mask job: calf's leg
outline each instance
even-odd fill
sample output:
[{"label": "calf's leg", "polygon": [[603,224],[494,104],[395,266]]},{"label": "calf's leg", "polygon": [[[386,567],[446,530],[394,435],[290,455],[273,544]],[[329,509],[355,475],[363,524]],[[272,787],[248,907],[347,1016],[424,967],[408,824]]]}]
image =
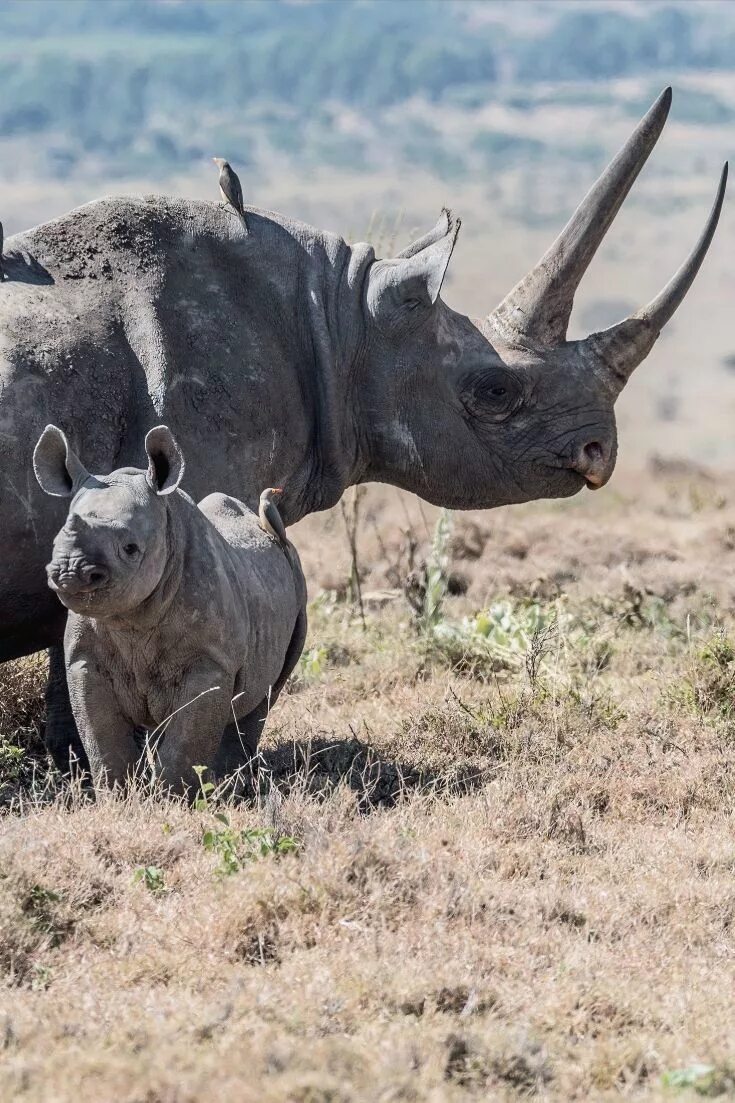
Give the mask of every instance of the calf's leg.
[{"label": "calf's leg", "polygon": [[199,779],[193,767],[202,766],[213,769],[230,710],[232,695],[231,679],[207,666],[189,672],[174,703],[171,718],[153,740],[159,764],[159,777],[173,793],[187,794],[191,800],[196,797],[199,787]]},{"label": "calf's leg", "polygon": [[300,610],[287,651],[281,673],[269,694],[265,696],[258,706],[236,724],[232,722],[227,725],[222,740],[216,762],[216,771],[219,776],[230,774],[245,765],[256,756],[261,735],[270,710],[277,700],[286,682],[295,668],[302,653],[307,631],[307,615],[305,610]]},{"label": "calf's leg", "polygon": [[268,714],[269,702],[267,696],[251,713],[236,722],[232,721],[226,726],[217,755],[214,768],[218,777],[229,776],[257,756],[258,743]]},{"label": "calf's leg", "polygon": [[128,717],[124,716],[108,679],[103,677],[85,659],[75,659],[69,666],[67,674],[70,698],[74,715],[89,762],[89,769],[94,785],[109,784],[123,785],[133,778],[140,752],[134,738],[134,727]]},{"label": "calf's leg", "polygon": [[49,672],[45,698],[47,715],[44,736],[46,748],[58,770],[64,774],[89,772],[89,761],[80,737],[72,709],[67,680],[63,646],[56,645],[49,648]]}]

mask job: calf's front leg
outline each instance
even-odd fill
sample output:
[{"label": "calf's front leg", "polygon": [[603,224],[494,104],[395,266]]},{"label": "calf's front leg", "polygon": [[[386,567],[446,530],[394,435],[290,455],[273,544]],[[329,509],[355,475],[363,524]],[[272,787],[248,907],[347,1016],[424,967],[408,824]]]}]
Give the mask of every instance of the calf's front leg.
[{"label": "calf's front leg", "polygon": [[201,667],[189,672],[174,702],[171,718],[160,726],[162,730],[152,737],[159,766],[159,778],[174,792],[195,797],[199,786],[199,780],[194,770],[195,765],[213,768],[230,712],[233,688],[231,677],[212,667]]},{"label": "calf's front leg", "polygon": [[89,760],[90,773],[95,787],[105,783],[123,785],[133,778],[139,753],[134,737],[134,726],[123,714],[109,679],[100,673],[93,659],[78,657],[70,662],[67,668],[67,679],[72,710],[83,746]]}]

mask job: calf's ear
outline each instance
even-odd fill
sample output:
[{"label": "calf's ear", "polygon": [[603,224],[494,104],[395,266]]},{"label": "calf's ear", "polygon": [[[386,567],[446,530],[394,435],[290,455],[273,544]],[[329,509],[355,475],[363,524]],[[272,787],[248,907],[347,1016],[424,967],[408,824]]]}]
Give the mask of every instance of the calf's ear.
[{"label": "calf's ear", "polygon": [[150,487],[160,496],[170,494],[178,488],[184,473],[185,467],[184,457],[173,435],[167,426],[163,425],[150,429],[145,440],[145,447],[149,462],[146,478]]},{"label": "calf's ear", "polygon": [[33,455],[33,467],[36,478],[41,488],[50,496],[67,497],[72,496],[89,477],[89,473],[71,448],[65,434],[54,425],[47,425],[37,443]]}]

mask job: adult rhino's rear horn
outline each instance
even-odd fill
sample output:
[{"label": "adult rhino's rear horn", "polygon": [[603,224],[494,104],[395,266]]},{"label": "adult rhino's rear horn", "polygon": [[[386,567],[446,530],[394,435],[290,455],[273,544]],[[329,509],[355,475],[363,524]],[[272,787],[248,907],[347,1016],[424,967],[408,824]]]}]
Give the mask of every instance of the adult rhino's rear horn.
[{"label": "adult rhino's rear horn", "polygon": [[716,230],[724,198],[728,173],[727,161],[723,168],[715,200],[706,224],[691,254],[659,295],[646,306],[627,319],[601,332],[589,336],[579,345],[609,369],[613,390],[621,390],[633,371],[650,352],[661,331],[683,300],[698,273]]},{"label": "adult rhino's rear horn", "polygon": [[522,279],[490,316],[491,322],[510,337],[517,336],[534,345],[553,348],[564,342],[576,290],[614,218],[658,139],[668,116],[672,95],[671,88],[666,88],[641,121],[629,139],[590,190],[558,237],[534,268]]}]

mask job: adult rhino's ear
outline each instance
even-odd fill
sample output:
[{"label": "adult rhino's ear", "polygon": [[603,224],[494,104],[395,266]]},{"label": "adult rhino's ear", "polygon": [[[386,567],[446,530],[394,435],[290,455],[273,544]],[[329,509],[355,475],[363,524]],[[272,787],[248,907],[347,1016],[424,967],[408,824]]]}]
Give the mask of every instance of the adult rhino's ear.
[{"label": "adult rhino's ear", "polygon": [[183,455],[173,435],[167,426],[163,425],[150,429],[145,440],[145,447],[149,462],[146,478],[150,487],[160,496],[169,494],[178,488],[184,473],[185,465]]},{"label": "adult rhino's ear", "polygon": [[433,230],[393,259],[377,261],[373,264],[368,277],[367,306],[370,313],[377,321],[392,328],[402,320],[420,316],[437,301],[461,224],[460,219],[453,219],[449,211],[445,210]]},{"label": "adult rhino's ear", "polygon": [[398,259],[402,258],[409,259],[426,248],[444,238],[455,224],[451,212],[448,208],[443,208],[440,216],[433,228],[421,237],[412,242],[396,255]]},{"label": "adult rhino's ear", "polygon": [[33,467],[36,478],[43,491],[52,496],[65,497],[72,496],[76,491],[89,477],[89,473],[71,448],[65,434],[54,425],[47,425],[37,443],[33,455]]}]

